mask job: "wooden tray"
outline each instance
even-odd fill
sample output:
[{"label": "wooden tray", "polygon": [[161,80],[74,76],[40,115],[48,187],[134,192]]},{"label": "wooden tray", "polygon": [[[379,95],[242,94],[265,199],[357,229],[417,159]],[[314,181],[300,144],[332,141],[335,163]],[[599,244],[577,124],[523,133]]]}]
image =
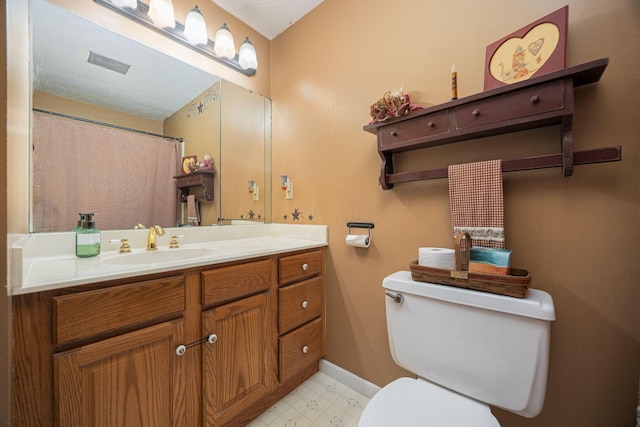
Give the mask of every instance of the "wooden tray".
[{"label": "wooden tray", "polygon": [[[417,259],[409,265],[413,280],[418,281],[459,287],[519,298],[524,298],[531,282],[531,274],[525,270],[510,267],[509,275],[496,275],[472,272],[468,271],[469,256],[471,243],[471,239],[468,233],[459,233],[456,239],[455,249],[456,261],[456,270],[452,271],[444,269],[434,268],[418,265]],[[466,250],[461,250],[462,237],[466,238]]]}]

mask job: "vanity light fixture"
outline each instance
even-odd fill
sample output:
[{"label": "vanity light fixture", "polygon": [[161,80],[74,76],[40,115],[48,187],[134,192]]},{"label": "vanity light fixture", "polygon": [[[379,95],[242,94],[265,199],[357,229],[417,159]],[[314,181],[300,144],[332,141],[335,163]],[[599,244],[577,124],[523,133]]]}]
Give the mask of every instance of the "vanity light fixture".
[{"label": "vanity light fixture", "polygon": [[[196,51],[247,76],[254,76],[258,65],[254,47],[247,37],[240,48],[240,55],[236,54],[233,37],[225,23],[217,32],[215,42],[207,38],[205,19],[196,5],[187,16],[185,25],[175,21],[172,0],[150,0],[151,4],[148,5],[139,0],[94,0],[94,2],[112,10],[124,16]],[[197,22],[196,26],[201,24],[204,30],[197,30],[200,34],[199,38],[192,33],[192,21]],[[217,39],[220,33],[220,40]],[[131,6],[134,2],[136,6]]]},{"label": "vanity light fixture", "polygon": [[283,175],[279,178],[281,178],[281,187],[284,192],[285,190],[285,198],[288,200],[293,199],[293,184],[287,175]]}]

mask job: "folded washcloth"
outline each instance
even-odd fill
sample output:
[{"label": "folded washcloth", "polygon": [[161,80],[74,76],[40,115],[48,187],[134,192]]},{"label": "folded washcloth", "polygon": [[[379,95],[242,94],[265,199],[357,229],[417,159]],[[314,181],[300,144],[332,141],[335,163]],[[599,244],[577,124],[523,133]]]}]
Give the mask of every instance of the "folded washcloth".
[{"label": "folded washcloth", "polygon": [[489,161],[449,166],[448,171],[451,216],[454,238],[461,232],[466,232],[470,234],[474,246],[481,246],[499,248],[505,248],[504,225],[504,211],[502,177],[502,160]]}]

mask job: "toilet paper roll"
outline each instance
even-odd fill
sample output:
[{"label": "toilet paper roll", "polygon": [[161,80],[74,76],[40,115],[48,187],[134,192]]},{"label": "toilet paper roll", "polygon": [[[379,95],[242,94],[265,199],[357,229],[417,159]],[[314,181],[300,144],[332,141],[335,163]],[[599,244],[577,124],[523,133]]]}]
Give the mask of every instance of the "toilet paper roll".
[{"label": "toilet paper roll", "polygon": [[455,270],[455,251],[452,249],[446,248],[424,247],[419,249],[418,264],[427,267],[451,270]]},{"label": "toilet paper roll", "polygon": [[371,241],[369,236],[365,235],[355,235],[349,234],[346,238],[346,243],[348,246],[369,248]]}]

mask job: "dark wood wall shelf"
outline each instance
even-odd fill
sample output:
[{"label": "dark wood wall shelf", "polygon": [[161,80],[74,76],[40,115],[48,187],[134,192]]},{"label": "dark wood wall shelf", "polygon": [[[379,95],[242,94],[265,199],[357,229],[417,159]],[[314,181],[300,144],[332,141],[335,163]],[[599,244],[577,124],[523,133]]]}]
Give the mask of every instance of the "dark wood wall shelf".
[{"label": "dark wood wall shelf", "polygon": [[187,202],[187,199],[190,193],[190,189],[196,187],[203,187],[202,195],[196,195],[196,200],[200,200],[209,201],[213,200],[214,181],[215,171],[211,170],[204,170],[200,171],[197,171],[186,174],[175,176],[177,188],[179,192],[179,202]]},{"label": "dark wood wall shelf", "polygon": [[384,190],[392,189],[395,183],[447,177],[447,168],[409,172],[395,173],[393,163],[394,153],[414,150],[524,130],[561,124],[561,153],[503,161],[503,172],[554,167],[563,167],[563,176],[572,176],[574,165],[617,161],[621,160],[621,147],[617,146],[574,152],[573,145],[572,125],[574,108],[574,88],[599,81],[608,64],[608,57],[513,84],[501,87],[439,105],[412,112],[404,116],[377,123],[365,125],[362,129],[377,135],[378,152],[382,160],[380,183]]}]

